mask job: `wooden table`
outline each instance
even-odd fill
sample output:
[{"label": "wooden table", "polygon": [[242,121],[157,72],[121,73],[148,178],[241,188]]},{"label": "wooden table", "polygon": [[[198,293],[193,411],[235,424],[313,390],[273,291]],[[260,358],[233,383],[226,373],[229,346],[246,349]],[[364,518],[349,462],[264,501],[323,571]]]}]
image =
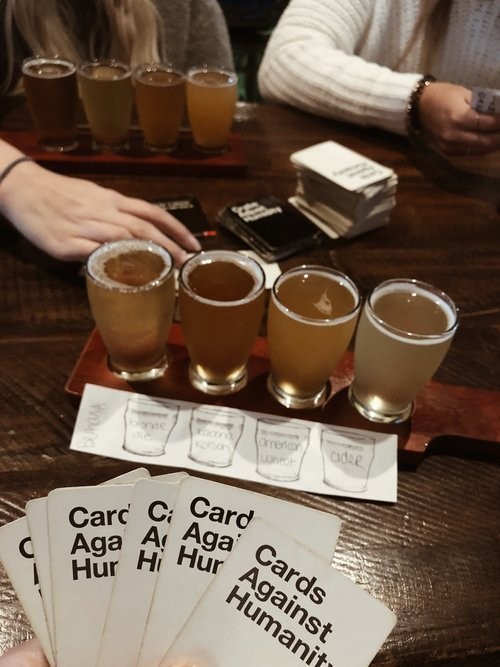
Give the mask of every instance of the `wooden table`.
[{"label": "wooden table", "polygon": [[[86,176],[129,195],[152,199],[167,195],[196,193],[211,221],[222,206],[267,193],[286,198],[295,192],[295,175],[288,157],[294,151],[326,139],[335,140],[395,169],[399,177],[397,204],[388,227],[352,241],[331,241],[313,254],[289,259],[284,266],[312,259],[341,268],[353,278],[363,293],[385,278],[409,275],[439,285],[460,305],[461,325],[450,351],[436,377],[439,382],[485,390],[499,391],[500,232],[498,179],[465,175],[424,151],[412,151],[404,139],[367,129],[350,127],[281,108],[243,103],[238,109],[235,130],[244,137],[248,167],[245,175],[207,175],[87,171]],[[337,568],[386,604],[398,615],[398,624],[375,659],[373,665],[500,665],[500,477],[497,463],[454,456],[427,456],[415,470],[400,469],[397,504],[380,504],[288,491],[270,486],[249,486],[255,490],[333,513],[342,518],[343,526],[334,562]],[[26,501],[62,486],[97,483],[135,467],[125,462],[70,451],[68,447],[78,408],[63,388],[93,327],[79,266],[56,263],[33,248],[6,224],[1,226],[0,254],[1,323],[0,328],[1,395],[0,524],[22,515]],[[0,652],[30,635],[30,630],[4,571],[0,567]],[[0,122],[0,130],[24,128],[28,116],[14,105]],[[217,239],[206,239],[206,247],[237,244],[221,231]]]}]

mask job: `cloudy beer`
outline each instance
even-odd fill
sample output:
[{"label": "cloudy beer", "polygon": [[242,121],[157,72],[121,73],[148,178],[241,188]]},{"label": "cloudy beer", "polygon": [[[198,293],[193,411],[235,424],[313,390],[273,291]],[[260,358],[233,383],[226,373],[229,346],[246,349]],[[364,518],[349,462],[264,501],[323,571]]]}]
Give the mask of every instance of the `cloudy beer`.
[{"label": "cloudy beer", "polygon": [[109,362],[112,369],[126,379],[135,380],[151,379],[160,376],[168,365],[166,342],[174,313],[175,291],[172,258],[166,250],[152,242],[132,239],[103,244],[89,256],[86,267],[86,279],[88,296],[93,316],[109,355]]},{"label": "cloudy beer", "polygon": [[176,146],[185,108],[185,76],[165,65],[151,63],[139,66],[135,72],[135,97],[140,126],[143,132],[146,145],[151,149],[157,151],[172,151]]},{"label": "cloudy beer", "polygon": [[389,280],[378,286],[369,297],[361,316],[355,343],[355,370],[354,381],[350,388],[350,400],[364,416],[373,421],[386,422],[402,421],[410,416],[414,397],[440,365],[450,345],[458,323],[456,307],[447,295],[429,285],[413,280]]},{"label": "cloudy beer", "polygon": [[213,251],[199,253],[185,263],[181,270],[179,294],[179,313],[191,362],[189,374],[192,384],[202,391],[212,394],[227,394],[241,388],[246,382],[247,375],[246,364],[253,344],[258,333],[263,313],[265,280],[262,268],[253,260],[233,251]]},{"label": "cloudy beer", "polygon": [[287,271],[277,279],[272,292],[267,325],[271,366],[268,387],[272,395],[280,402],[288,407],[299,408],[314,407],[322,403],[326,395],[326,383],[346,349],[353,334],[360,308],[360,298],[356,286],[347,276],[327,267],[315,266],[302,266]]}]

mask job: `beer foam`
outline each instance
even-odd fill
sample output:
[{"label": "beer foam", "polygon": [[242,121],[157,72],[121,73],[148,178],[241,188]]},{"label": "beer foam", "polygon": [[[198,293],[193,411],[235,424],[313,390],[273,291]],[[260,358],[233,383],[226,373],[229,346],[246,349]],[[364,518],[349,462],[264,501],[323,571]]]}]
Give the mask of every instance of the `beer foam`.
[{"label": "beer foam", "polygon": [[[446,340],[454,335],[457,323],[457,313],[447,300],[437,292],[432,292],[417,283],[390,281],[390,284],[380,288],[375,296],[370,298],[371,303],[368,301],[365,307],[365,312],[370,321],[374,326],[385,334],[397,340],[420,345],[430,345]],[[416,294],[430,302],[438,306],[446,318],[447,328],[443,332],[434,334],[426,334],[406,332],[386,323],[374,313],[373,307],[380,298],[393,293],[407,293]]]},{"label": "beer foam", "polygon": [[[245,303],[261,291],[265,284],[265,275],[261,266],[254,260],[246,256],[235,251],[225,250],[213,250],[199,253],[186,262],[180,273],[180,280],[184,287],[188,290],[191,297],[196,300],[207,304],[229,306],[236,306]],[[189,288],[189,276],[197,267],[206,264],[212,263],[215,261],[220,261],[234,264],[246,270],[254,280],[253,286],[246,296],[240,299],[232,301],[219,301],[201,296]]]},{"label": "beer foam", "polygon": [[[138,292],[146,290],[163,281],[169,274],[173,266],[172,258],[166,249],[150,241],[138,239],[127,239],[103,244],[93,252],[92,252],[87,261],[86,270],[90,278],[106,289],[128,292]],[[136,251],[149,251],[161,257],[164,261],[164,268],[158,277],[151,281],[143,285],[137,286],[132,286],[112,279],[105,273],[105,265],[108,260],[115,258],[122,254],[129,253]]]},{"label": "beer foam", "polygon": [[28,60],[23,64],[22,72],[28,75],[46,79],[50,79],[66,77],[74,74],[76,70],[75,64],[68,60],[61,58],[54,57],[54,58],[35,57]]}]

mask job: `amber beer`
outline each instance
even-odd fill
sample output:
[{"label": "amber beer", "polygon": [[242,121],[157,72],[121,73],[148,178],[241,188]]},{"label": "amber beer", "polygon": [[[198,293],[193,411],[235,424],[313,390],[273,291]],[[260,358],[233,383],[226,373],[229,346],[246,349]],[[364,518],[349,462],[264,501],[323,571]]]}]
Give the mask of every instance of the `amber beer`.
[{"label": "amber beer", "polygon": [[185,105],[185,76],[167,65],[152,63],[138,66],[134,72],[135,84],[135,97],[139,123],[142,129],[146,146],[152,150],[170,152],[176,148],[180,129],[183,118]]},{"label": "amber beer", "polygon": [[202,151],[215,153],[224,151],[227,147],[238,94],[237,87],[237,76],[234,72],[223,69],[200,68],[191,68],[188,73],[187,80],[187,109],[195,146]]},{"label": "amber beer", "polygon": [[259,330],[263,313],[265,292],[265,277],[262,269],[256,261],[237,252],[221,251],[200,252],[188,260],[183,266],[180,273],[179,300],[179,314],[191,362],[189,373],[191,383],[198,389],[209,394],[227,394],[236,391],[244,386],[247,380],[247,362],[251,349]]},{"label": "amber beer", "polygon": [[131,239],[103,244],[89,256],[86,266],[86,281],[89,300],[93,316],[109,355],[109,365],[119,375],[128,380],[148,380],[161,376],[168,365],[166,342],[173,318],[175,301],[175,287],[172,257],[166,250],[150,241]]},{"label": "amber beer", "polygon": [[415,280],[397,279],[386,281],[378,286],[369,297],[361,316],[355,343],[355,376],[349,392],[351,402],[362,415],[375,422],[400,422],[410,417],[415,396],[439,367],[450,345],[458,324],[456,307],[448,296],[430,285]]},{"label": "amber beer", "polygon": [[76,75],[76,66],[70,61],[60,58],[50,58],[34,57],[26,60],[22,66],[23,83],[29,108],[37,131],[40,145],[49,151],[68,151],[77,148],[77,121],[78,97]]},{"label": "amber beer", "polygon": [[280,403],[292,408],[311,408],[322,404],[327,394],[327,381],[338,364],[352,337],[360,309],[360,296],[354,283],[345,275],[328,267],[316,266],[300,266],[283,273],[276,281],[273,287],[269,310],[267,327],[271,368],[268,384],[269,391]]},{"label": "amber beer", "polygon": [[110,61],[91,61],[82,64],[78,71],[78,76],[84,109],[94,141],[94,147],[98,150],[115,150],[124,149],[129,146],[129,138],[133,105],[133,92],[131,80],[131,69],[125,64],[111,59]]}]

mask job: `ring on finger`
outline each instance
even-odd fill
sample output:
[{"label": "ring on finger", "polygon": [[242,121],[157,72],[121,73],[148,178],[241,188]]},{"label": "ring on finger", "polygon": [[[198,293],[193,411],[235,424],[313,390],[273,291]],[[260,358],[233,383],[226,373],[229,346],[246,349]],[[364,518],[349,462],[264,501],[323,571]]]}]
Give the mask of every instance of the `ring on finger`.
[{"label": "ring on finger", "polygon": [[477,132],[479,129],[479,114],[476,110],[475,112],[475,131]]}]

